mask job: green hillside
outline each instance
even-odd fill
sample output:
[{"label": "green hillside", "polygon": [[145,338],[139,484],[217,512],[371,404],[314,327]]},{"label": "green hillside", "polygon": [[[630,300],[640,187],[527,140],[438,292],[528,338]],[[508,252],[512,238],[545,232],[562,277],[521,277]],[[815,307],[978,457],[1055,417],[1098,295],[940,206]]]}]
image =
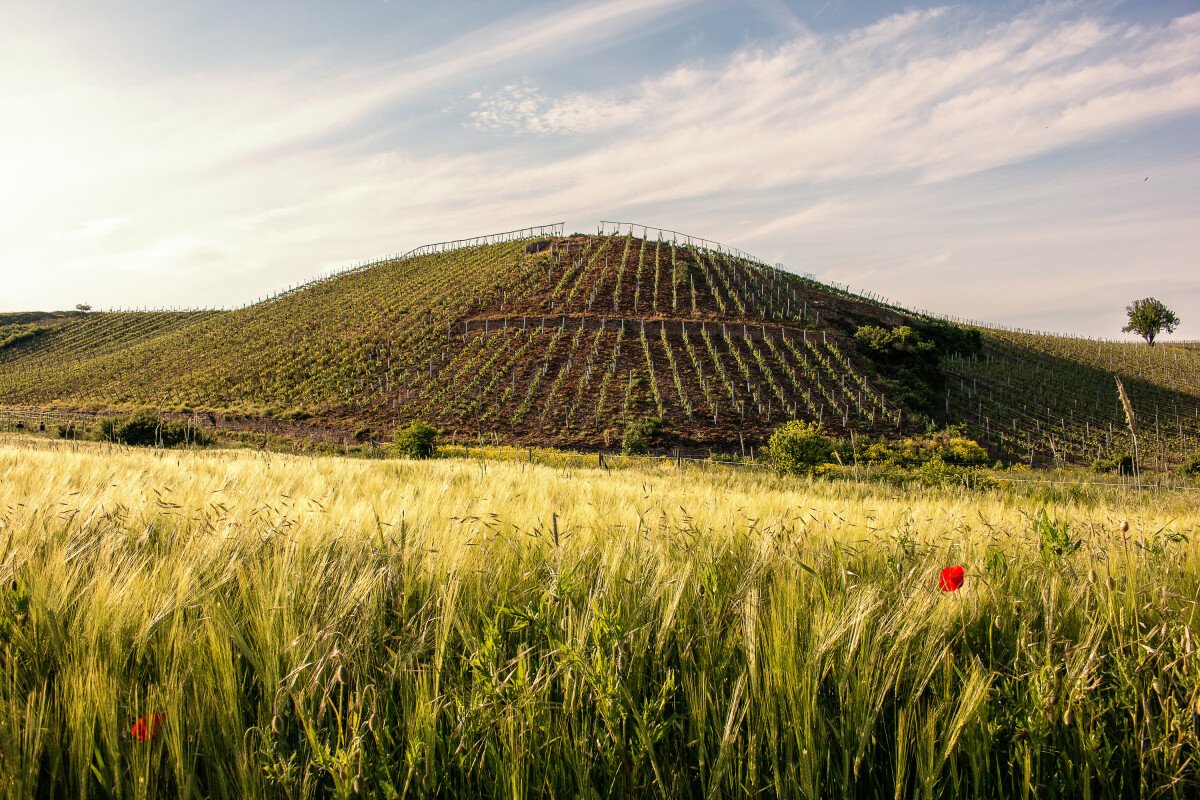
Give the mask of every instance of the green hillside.
[{"label": "green hillside", "polygon": [[964,358],[954,354],[943,362],[951,379],[947,399],[950,415],[968,422],[972,429],[998,443],[1003,435],[1006,448],[1017,454],[1032,447],[1035,455],[1085,463],[1130,448],[1125,415],[1115,387],[1115,378],[1120,376],[1133,406],[1143,460],[1167,465],[1200,447],[1200,351],[1192,343],[1147,345],[987,329],[981,329],[986,343],[986,357]]},{"label": "green hillside", "polygon": [[754,446],[788,418],[817,420],[834,435],[902,436],[949,422],[964,425],[998,455],[1016,459],[1088,461],[1128,450],[1128,436],[1113,377],[1122,376],[1137,411],[1142,448],[1167,462],[1177,461],[1200,441],[1200,350],[1168,345],[1149,347],[964,328],[890,307],[699,241],[624,233],[537,237],[479,243],[392,259],[309,284],[241,310],[0,315],[0,404],[12,414],[51,409],[66,415],[147,407],[178,414],[204,414],[213,424],[336,439],[367,431],[379,437],[411,419],[426,419],[457,439],[588,447],[613,446],[628,420],[655,417],[664,421],[660,446],[698,449]]}]

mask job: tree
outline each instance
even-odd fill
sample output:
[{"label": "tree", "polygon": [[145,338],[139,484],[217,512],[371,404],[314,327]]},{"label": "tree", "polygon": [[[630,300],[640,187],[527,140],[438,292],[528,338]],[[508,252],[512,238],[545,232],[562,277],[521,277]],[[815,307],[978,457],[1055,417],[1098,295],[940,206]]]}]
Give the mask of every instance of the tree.
[{"label": "tree", "polygon": [[92,306],[89,304],[82,303],[75,306],[76,310],[84,313],[88,312],[92,310]]},{"label": "tree", "polygon": [[1143,337],[1150,346],[1154,345],[1155,337],[1161,332],[1165,330],[1168,334],[1174,332],[1180,323],[1179,317],[1158,300],[1152,297],[1135,301],[1126,307],[1129,323],[1122,328],[1122,332],[1133,332]]}]

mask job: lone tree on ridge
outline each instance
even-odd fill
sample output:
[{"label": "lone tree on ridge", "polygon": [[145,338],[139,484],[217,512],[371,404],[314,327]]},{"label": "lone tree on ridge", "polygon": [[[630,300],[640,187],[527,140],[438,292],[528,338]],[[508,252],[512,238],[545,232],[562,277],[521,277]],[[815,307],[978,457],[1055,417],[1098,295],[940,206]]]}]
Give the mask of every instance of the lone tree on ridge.
[{"label": "lone tree on ridge", "polygon": [[1150,346],[1154,345],[1155,338],[1161,332],[1165,330],[1168,334],[1173,332],[1181,322],[1175,313],[1169,309],[1160,301],[1152,297],[1135,301],[1126,308],[1129,322],[1122,328],[1122,332],[1134,332],[1144,338]]}]

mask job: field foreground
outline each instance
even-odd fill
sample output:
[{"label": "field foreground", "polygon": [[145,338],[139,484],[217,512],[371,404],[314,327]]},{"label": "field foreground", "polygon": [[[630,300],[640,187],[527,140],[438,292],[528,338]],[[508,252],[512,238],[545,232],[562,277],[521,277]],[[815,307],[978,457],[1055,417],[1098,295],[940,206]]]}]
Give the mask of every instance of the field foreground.
[{"label": "field foreground", "polygon": [[[0,791],[10,797],[323,797],[328,796],[621,797],[1195,797],[1200,790],[1200,609],[1200,495],[1073,487],[907,494],[883,486],[814,482],[668,465],[611,472],[465,460],[365,461],[228,452],[165,452],[0,438],[0,653]],[[966,568],[961,590],[939,591],[939,571],[960,563]]]}]

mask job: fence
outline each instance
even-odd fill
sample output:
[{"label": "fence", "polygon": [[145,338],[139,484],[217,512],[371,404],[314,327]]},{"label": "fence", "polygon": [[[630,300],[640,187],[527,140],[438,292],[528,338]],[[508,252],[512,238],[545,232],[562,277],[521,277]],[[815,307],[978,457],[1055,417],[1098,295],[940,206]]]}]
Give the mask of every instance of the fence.
[{"label": "fence", "polygon": [[670,240],[674,243],[706,251],[735,257],[760,269],[775,269],[795,276],[828,290],[832,289],[835,293],[907,314],[908,309],[893,304],[889,298],[867,291],[856,292],[847,284],[843,285],[832,281],[821,280],[811,273],[791,269],[779,261],[772,265],[740,249],[715,241],[669,229],[635,223],[619,221],[601,221],[598,226],[598,235],[620,235],[626,232],[632,236],[639,228],[642,232],[642,238],[647,239],[654,233],[660,241]]},{"label": "fence", "polygon": [[98,419],[115,414],[90,411],[72,411],[53,409],[5,409],[0,411],[0,432],[31,431],[52,433],[57,425],[73,426],[77,429],[88,426]]},{"label": "fence", "polygon": [[560,222],[544,225],[534,226],[486,235],[423,245],[400,256],[401,259],[417,256],[443,252],[456,249],[494,244],[532,238],[559,237],[563,235],[565,223]]},{"label": "fence", "polygon": [[425,244],[401,254],[395,254],[370,261],[362,262],[348,268],[326,272],[306,282],[292,286],[259,302],[272,302],[329,280],[369,269],[382,264],[416,257],[471,247],[550,236],[561,236],[565,223],[559,222],[550,224],[534,226],[461,239]]},{"label": "fence", "polygon": [[[466,442],[439,445],[439,457],[460,458],[529,463],[558,468],[595,468],[616,469],[642,466],[674,464],[678,468],[686,466],[701,469],[727,467],[756,472],[773,472],[770,462],[755,459],[755,447],[747,446],[747,453],[740,455],[709,451],[709,455],[685,455],[677,447],[669,453],[639,455],[604,452],[583,452],[541,447],[481,443],[472,445]],[[1154,483],[1135,480],[1124,482],[1046,479],[1009,477],[985,471],[981,477],[999,483],[1033,486],[1057,486],[1122,489],[1152,492],[1200,492],[1200,488],[1166,474],[1158,475]],[[51,434],[50,423],[91,421],[107,415],[101,412],[44,410],[18,411],[0,410],[0,433],[13,431],[17,422],[23,423],[18,432],[39,432],[39,423],[45,423],[44,431]],[[827,476],[822,479],[859,482],[873,482],[872,465],[864,463],[853,472]]]}]

